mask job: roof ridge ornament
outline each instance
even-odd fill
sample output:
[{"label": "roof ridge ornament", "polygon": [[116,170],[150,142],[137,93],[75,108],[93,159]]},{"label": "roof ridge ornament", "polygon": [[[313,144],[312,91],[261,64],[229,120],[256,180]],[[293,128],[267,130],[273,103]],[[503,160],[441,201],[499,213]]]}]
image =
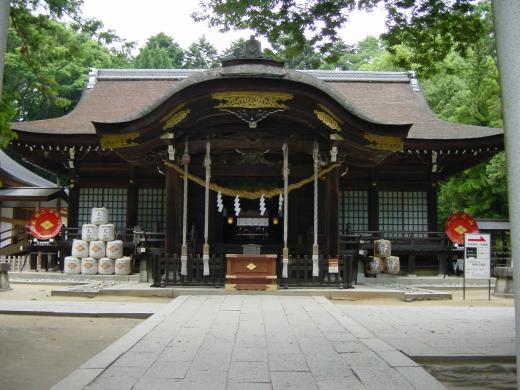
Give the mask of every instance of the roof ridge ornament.
[{"label": "roof ridge ornament", "polygon": [[221,62],[223,67],[227,66],[247,64],[253,63],[267,65],[273,65],[283,67],[284,63],[268,57],[264,55],[261,46],[261,42],[257,40],[255,35],[251,35],[249,39],[234,49],[233,53],[227,56],[223,57]]}]

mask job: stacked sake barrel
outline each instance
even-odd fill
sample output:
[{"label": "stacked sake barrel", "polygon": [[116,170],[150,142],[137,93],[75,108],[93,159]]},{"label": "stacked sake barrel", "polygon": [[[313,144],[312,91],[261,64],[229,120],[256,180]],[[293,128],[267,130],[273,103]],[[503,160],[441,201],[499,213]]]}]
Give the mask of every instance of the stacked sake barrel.
[{"label": "stacked sake barrel", "polygon": [[114,274],[128,275],[130,271],[131,258],[127,257],[123,257],[123,242],[119,240],[115,240],[115,226],[108,223],[108,210],[105,208],[93,208],[91,215],[91,224],[83,224],[82,231],[81,240],[73,240],[72,251],[71,256],[65,258],[64,273],[74,274],[83,273],[81,274],[92,275],[98,273],[101,275],[109,275]]},{"label": "stacked sake barrel", "polygon": [[400,266],[399,257],[391,255],[391,242],[388,240],[375,240],[374,243],[374,256],[370,257],[369,258],[366,264],[366,273],[369,275],[375,275],[379,273],[384,272],[390,274],[398,274],[400,271]]}]

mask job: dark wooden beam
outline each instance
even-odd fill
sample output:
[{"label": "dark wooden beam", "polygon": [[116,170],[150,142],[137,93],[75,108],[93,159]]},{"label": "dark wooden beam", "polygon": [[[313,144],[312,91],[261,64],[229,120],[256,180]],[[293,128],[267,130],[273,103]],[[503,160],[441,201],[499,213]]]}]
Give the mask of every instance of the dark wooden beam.
[{"label": "dark wooden beam", "polygon": [[129,173],[130,178],[128,183],[127,192],[127,228],[132,228],[137,225],[137,221],[138,189],[136,184],[135,173],[135,169],[130,166]]},{"label": "dark wooden beam", "polygon": [[182,218],[182,184],[180,176],[173,168],[167,166],[165,167],[166,183],[166,227],[165,248],[166,254],[180,253]]},{"label": "dark wooden beam", "polygon": [[328,218],[327,222],[328,228],[328,240],[329,244],[328,249],[328,254],[332,257],[337,257],[339,253],[339,217],[338,213],[339,195],[339,170],[335,169],[327,175],[326,183],[327,209]]}]

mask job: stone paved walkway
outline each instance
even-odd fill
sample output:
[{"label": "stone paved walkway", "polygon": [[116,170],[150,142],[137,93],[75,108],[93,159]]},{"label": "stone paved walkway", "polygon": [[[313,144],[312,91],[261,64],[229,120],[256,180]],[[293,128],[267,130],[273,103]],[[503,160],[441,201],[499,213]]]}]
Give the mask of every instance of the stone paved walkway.
[{"label": "stone paved walkway", "polygon": [[337,303],[337,308],[366,327],[375,335],[397,349],[405,352],[408,356],[421,357],[464,357],[477,356],[482,357],[501,356],[515,356],[515,316],[513,307],[412,307],[381,305],[352,305]]},{"label": "stone paved walkway", "polygon": [[354,389],[422,389],[443,389],[442,385],[414,362],[373,335],[322,297],[241,296],[186,296],[175,299],[162,310],[142,323],[111,346],[85,363],[52,389],[131,389],[135,390],[174,389]]}]

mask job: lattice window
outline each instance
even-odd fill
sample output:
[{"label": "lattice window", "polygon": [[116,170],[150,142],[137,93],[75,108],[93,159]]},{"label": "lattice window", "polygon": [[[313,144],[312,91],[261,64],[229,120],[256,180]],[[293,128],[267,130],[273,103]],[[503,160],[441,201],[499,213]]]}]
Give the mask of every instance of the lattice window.
[{"label": "lattice window", "polygon": [[165,208],[165,198],[166,194],[164,189],[160,188],[139,188],[138,191],[137,218],[137,224],[147,230],[157,232],[163,231],[165,227],[165,221],[166,217]]},{"label": "lattice window", "polygon": [[379,204],[378,208],[379,214],[379,230],[384,231],[401,232],[403,231],[414,232],[428,231],[428,212],[427,193],[423,191],[408,192],[396,191],[379,191]]},{"label": "lattice window", "polygon": [[127,205],[127,188],[113,188],[91,187],[79,188],[79,210],[78,221],[80,226],[85,223],[91,223],[91,209],[94,207],[105,207],[108,209],[109,219],[109,223],[113,223],[115,225],[118,232],[122,232],[126,227]]},{"label": "lattice window", "polygon": [[368,230],[369,226],[369,218],[368,191],[364,190],[348,190],[344,191],[341,191],[339,202],[339,228],[341,234],[354,230],[359,231]]}]

